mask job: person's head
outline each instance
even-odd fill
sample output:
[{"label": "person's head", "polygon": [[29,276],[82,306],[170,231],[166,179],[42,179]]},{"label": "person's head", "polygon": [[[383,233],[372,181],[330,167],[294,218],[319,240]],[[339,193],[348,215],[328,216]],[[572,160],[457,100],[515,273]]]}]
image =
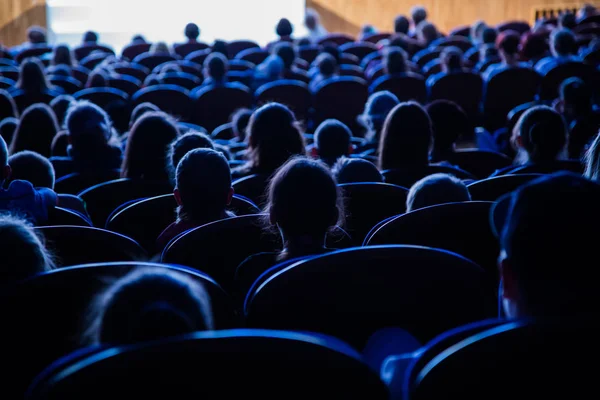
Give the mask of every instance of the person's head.
[{"label": "person's head", "polygon": [[422,22],[427,20],[427,10],[422,6],[416,6],[411,9],[411,16],[413,23],[415,27],[417,26]]},{"label": "person's head", "polygon": [[435,25],[426,21],[422,21],[417,27],[417,34],[418,38],[424,45],[428,46],[440,37],[440,35]]},{"label": "person's head", "polygon": [[431,119],[434,139],[434,145],[432,159],[439,161],[445,161],[446,156],[454,151],[454,144],[461,138],[471,140],[474,138],[474,130],[467,115],[460,106],[450,101],[442,100],[438,100],[429,104],[426,109]]},{"label": "person's head", "polygon": [[47,82],[42,63],[37,58],[29,58],[24,60],[20,66],[19,79],[16,86],[18,88],[28,92],[42,92],[48,89],[48,82]]},{"label": "person's head", "polygon": [[577,17],[580,21],[589,16],[597,14],[597,8],[593,5],[588,3],[586,4],[585,4],[578,10]]},{"label": "person's head", "polygon": [[179,163],[187,153],[195,149],[200,149],[205,148],[210,149],[214,149],[214,144],[208,136],[202,133],[193,131],[183,134],[172,142],[169,148],[169,153],[168,158],[170,174],[172,179],[175,179],[176,170]]},{"label": "person's head", "polygon": [[361,40],[377,33],[377,29],[372,25],[368,24],[365,24],[361,29],[359,40]]},{"label": "person's head", "polygon": [[596,182],[600,182],[600,134],[597,134],[595,138],[586,153],[584,159],[586,166],[584,176]]},{"label": "person's head", "polygon": [[597,238],[594,232],[600,221],[598,205],[600,201],[600,185],[575,174],[562,172],[534,180],[502,198],[492,210],[493,229],[499,239],[500,245],[499,268],[503,284],[501,294],[506,314],[509,318],[536,317],[572,317],[591,313],[596,314],[598,309],[598,296],[595,271],[593,265],[597,252]]},{"label": "person's head", "polygon": [[574,77],[563,81],[559,88],[559,92],[564,114],[571,118],[575,118],[581,116],[587,116],[593,111],[593,94],[591,89],[581,78]]},{"label": "person's head", "polygon": [[400,103],[397,97],[392,93],[388,91],[381,91],[370,95],[365,106],[363,113],[358,119],[367,130],[365,137],[369,142],[379,142],[380,135],[385,121],[390,111]]},{"label": "person's head", "polygon": [[484,21],[480,20],[474,23],[471,27],[470,32],[470,38],[472,42],[476,45],[482,44],[483,42],[483,33],[487,27],[486,23]]},{"label": "person's head", "polygon": [[281,42],[276,45],[274,49],[274,54],[280,57],[284,64],[285,69],[288,70],[292,68],[297,57],[295,48],[291,43],[285,42]]},{"label": "person's head", "polygon": [[514,61],[518,55],[520,48],[520,43],[521,37],[517,32],[510,30],[502,32],[497,39],[497,47],[499,51],[501,58],[506,62]]},{"label": "person's head", "polygon": [[[341,64],[341,52],[338,47],[334,44],[329,42],[324,44],[321,50],[322,55],[323,54],[327,53],[334,57],[335,60],[337,65]],[[315,63],[316,65],[316,60]]]},{"label": "person's head", "polygon": [[76,101],[73,96],[67,95],[60,95],[55,98],[50,102],[50,106],[54,112],[57,119],[58,125],[62,127],[64,123],[67,112],[73,103],[77,102]]},{"label": "person's head", "polygon": [[546,56],[549,50],[549,46],[544,35],[540,34],[532,33],[528,33],[523,36],[521,43],[521,52],[522,58],[526,60],[530,60],[534,61],[539,60]]},{"label": "person's head", "polygon": [[197,40],[200,35],[200,30],[197,24],[193,23],[188,23],[185,28],[184,32],[185,36],[188,40]]},{"label": "person's head", "polygon": [[401,48],[395,47],[390,47],[385,51],[383,63],[385,72],[389,75],[405,73],[407,72],[407,57],[405,52]]},{"label": "person's head", "polygon": [[577,25],[577,18],[576,18],[575,14],[567,12],[560,15],[558,19],[558,27],[562,29],[566,29],[570,30],[574,29]]},{"label": "person's head", "polygon": [[68,132],[69,141],[74,151],[81,156],[88,157],[107,146],[112,137],[112,124],[110,119],[106,112],[95,104],[85,101],[81,101],[73,104],[69,109],[65,121],[65,127]]},{"label": "person's head", "polygon": [[[0,135],[5,142],[6,143],[11,143],[18,125],[19,121],[18,119],[12,117],[8,117],[0,120]],[[0,164],[0,168],[2,167]]]},{"label": "person's head", "polygon": [[288,19],[284,18],[283,18],[281,19],[280,19],[276,26],[276,33],[280,38],[284,38],[289,37],[292,35],[293,31],[293,27],[291,23]]},{"label": "person's head", "polygon": [[408,34],[410,27],[410,23],[409,19],[405,16],[404,15],[401,15],[397,16],[394,22],[394,31],[395,33],[404,34]]},{"label": "person's head", "polygon": [[298,157],[289,161],[278,170],[272,179],[267,190],[269,200],[265,210],[269,215],[270,225],[278,227],[286,242],[295,242],[310,245],[323,246],[326,233],[331,228],[337,225],[339,220],[344,216],[340,193],[332,174],[325,165],[320,162],[302,157]]},{"label": "person's head", "polygon": [[55,172],[53,167],[48,159],[34,152],[25,150],[12,155],[10,157],[8,162],[11,168],[10,181],[21,180],[30,182],[35,187],[54,189],[55,179]]},{"label": "person's head", "polygon": [[284,63],[280,57],[274,54],[271,54],[261,63],[256,67],[256,75],[268,80],[275,80],[281,77],[284,71]]},{"label": "person's head", "polygon": [[352,147],[351,140],[352,136],[352,132],[346,125],[339,121],[334,119],[330,119],[321,123],[317,128],[314,135],[315,152],[323,162],[332,167],[340,157],[347,156],[351,153]]},{"label": "person's head", "polygon": [[71,51],[67,45],[60,45],[55,47],[52,60],[50,65],[63,65],[72,66],[73,62],[72,63]]},{"label": "person's head", "polygon": [[11,95],[6,91],[0,88],[0,122],[5,118],[18,118],[18,110],[14,101]]},{"label": "person's head", "polygon": [[149,112],[161,112],[160,108],[153,104],[154,103],[145,102],[136,106],[132,112],[130,120],[130,129],[134,124],[139,119],[145,114]]},{"label": "person's head", "polygon": [[326,78],[333,76],[336,72],[338,67],[337,63],[335,59],[331,54],[327,53],[322,53],[316,58],[315,62],[318,68],[320,75]]},{"label": "person's head", "polygon": [[83,38],[83,43],[90,44],[94,44],[98,42],[99,38],[98,34],[96,32],[92,31],[88,31],[84,33]]},{"label": "person's head", "polygon": [[53,110],[47,105],[39,103],[26,108],[22,115],[10,146],[10,154],[14,154],[21,151],[26,150],[34,151],[46,157],[50,157],[51,153],[51,144],[54,137],[58,131],[58,125]]},{"label": "person's head", "polygon": [[214,329],[210,298],[202,284],[180,272],[150,268],[142,268],[134,270],[124,277],[111,284],[91,305],[91,323],[87,332],[88,340],[95,344],[123,345],[152,340],[189,333]]},{"label": "person's head", "polygon": [[241,141],[244,141],[246,137],[246,131],[252,114],[251,110],[244,108],[238,110],[233,114],[232,119],[232,127],[234,135]]},{"label": "person's head", "polygon": [[212,46],[211,50],[211,54],[214,53],[219,53],[227,57],[228,53],[228,43],[222,40],[215,40]]},{"label": "person's head", "polygon": [[383,130],[381,135],[379,149],[379,166],[381,170],[400,168],[415,166],[423,167],[429,164],[429,154],[432,144],[432,125],[430,117],[422,106],[415,102],[406,102],[398,105],[390,112],[384,124]]},{"label": "person's head", "polygon": [[27,31],[27,36],[29,43],[34,44],[43,44],[47,43],[47,38],[45,29],[39,26],[31,26]]},{"label": "person's head", "polygon": [[222,218],[233,197],[232,179],[228,162],[222,154],[215,150],[207,148],[197,148],[186,153],[177,166],[175,177],[175,197],[179,206],[178,211],[179,220],[193,221],[199,223],[203,223]]},{"label": "person's head", "polygon": [[266,172],[273,172],[282,165],[291,157],[305,154],[305,146],[304,139],[294,115],[287,106],[277,103],[269,103],[255,110],[250,119],[247,130],[248,158],[250,165]]},{"label": "person's head", "polygon": [[152,45],[150,49],[150,53],[170,53],[170,50],[168,45],[164,42],[157,42],[153,44]]},{"label": "person's head", "polygon": [[463,53],[460,49],[456,47],[451,46],[444,48],[440,56],[443,68],[445,72],[458,71],[463,71]]},{"label": "person's head", "polygon": [[550,162],[558,159],[562,156],[567,140],[567,131],[565,123],[561,115],[551,108],[546,106],[535,106],[526,111],[520,118],[515,127],[511,141],[514,148],[520,153],[516,161],[523,162],[531,162],[535,163]]},{"label": "person's head", "polygon": [[316,10],[312,9],[313,8],[308,8],[307,10],[306,8],[304,23],[310,32],[311,31],[315,30],[320,24],[320,20],[319,15]]},{"label": "person's head", "polygon": [[23,280],[38,274],[54,269],[54,262],[51,255],[45,248],[40,238],[28,222],[15,216],[7,215],[0,215],[0,250],[5,256],[0,269],[0,285],[9,285]]},{"label": "person's head", "polygon": [[577,43],[576,38],[573,32],[567,29],[560,29],[554,31],[551,35],[550,41],[551,45],[551,51],[555,57],[562,57],[572,55],[577,53]]},{"label": "person's head", "polygon": [[497,59],[501,56],[497,48],[493,45],[485,45],[481,48],[480,52],[480,56],[481,60]]},{"label": "person's head", "polygon": [[139,34],[132,36],[132,43],[135,44],[143,44],[147,43],[145,37]]},{"label": "person's head", "polygon": [[406,204],[407,212],[431,206],[450,203],[470,201],[471,197],[467,186],[459,179],[451,175],[439,173],[428,176],[420,180],[413,185],[410,190],[407,197]]},{"label": "person's head", "polygon": [[212,52],[206,59],[204,63],[204,73],[207,78],[210,78],[217,82],[223,81],[225,77],[228,70],[228,61],[226,57],[222,54]]},{"label": "person's head", "polygon": [[121,174],[123,178],[143,179],[157,181],[168,181],[167,155],[169,146],[179,135],[178,127],[171,117],[164,113],[158,112],[144,114],[133,126],[130,131],[127,141],[124,160],[121,169]]},{"label": "person's head", "polygon": [[65,157],[69,156],[68,148],[69,146],[69,141],[68,132],[63,130],[58,133],[53,140],[51,146],[51,153],[52,157]]},{"label": "person's head", "polygon": [[354,158],[342,157],[337,161],[332,170],[338,184],[359,183],[371,182],[376,183],[383,183],[383,177],[375,165],[369,161],[358,158]]},{"label": "person's head", "polygon": [[481,35],[483,45],[484,44],[491,45],[495,45],[498,36],[498,32],[495,28],[489,27],[485,27]]},{"label": "person's head", "polygon": [[104,71],[97,69],[89,75],[86,85],[87,88],[96,88],[107,87],[109,78],[108,76]]}]

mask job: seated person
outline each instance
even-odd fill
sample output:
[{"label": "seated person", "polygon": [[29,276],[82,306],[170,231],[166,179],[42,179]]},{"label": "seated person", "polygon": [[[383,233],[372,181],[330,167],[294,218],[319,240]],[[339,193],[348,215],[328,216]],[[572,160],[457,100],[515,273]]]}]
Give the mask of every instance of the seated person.
[{"label": "seated person", "polygon": [[171,179],[175,184],[176,170],[182,158],[189,152],[194,149],[205,148],[214,150],[215,148],[214,144],[210,137],[202,133],[194,131],[188,131],[188,132],[180,136],[170,145],[169,150],[168,160]]},{"label": "seated person", "polygon": [[281,235],[284,247],[281,253],[262,253],[251,256],[237,268],[236,279],[242,292],[246,292],[259,276],[270,268],[281,262],[327,253],[332,250],[325,247],[325,240],[328,232],[339,224],[344,215],[342,199],[334,178],[328,168],[320,162],[300,157],[291,160],[279,169],[271,181],[268,190],[268,204],[266,208],[265,223],[269,229],[278,229]]},{"label": "seated person", "polygon": [[434,42],[441,37],[441,36],[435,25],[427,21],[423,21],[417,25],[416,32],[416,37],[420,44],[423,48],[427,48]]},{"label": "seated person", "polygon": [[584,154],[593,138],[596,136],[600,128],[600,114],[594,106],[592,88],[579,78],[569,78],[562,83],[559,89],[560,98],[555,108],[565,119],[569,127],[568,154],[569,158],[578,159]]},{"label": "seated person", "polygon": [[321,23],[319,15],[313,8],[306,9],[304,22],[305,26],[308,30],[308,37],[312,43],[318,43],[320,39],[326,36],[328,33]]},{"label": "seated person", "polygon": [[496,65],[501,63],[502,61],[500,57],[498,49],[493,45],[488,45],[482,47],[480,51],[480,61],[476,65],[474,69],[477,72],[484,74],[491,66]]},{"label": "seated person", "polygon": [[526,63],[522,63],[519,58],[520,43],[521,37],[517,32],[508,30],[498,35],[497,44],[502,62],[498,64],[493,65],[488,68],[483,77],[487,81],[491,80],[495,75],[508,69],[515,68],[526,68],[528,67]]},{"label": "seated person", "polygon": [[160,269],[145,268],[136,269],[107,287],[91,305],[92,315],[92,322],[85,333],[82,341],[92,345],[105,344],[115,346],[131,344],[201,331],[213,330],[214,326],[210,298],[203,286],[182,273]]},{"label": "seated person", "polygon": [[561,14],[558,19],[558,28],[561,29],[565,29],[572,30],[577,27],[577,19],[575,15],[575,14],[568,12]]},{"label": "seated person", "polygon": [[182,158],[177,167],[175,177],[175,185],[174,195],[178,205],[177,212],[177,220],[162,232],[157,241],[158,248],[163,249],[174,238],[180,234],[194,228],[219,220],[234,216],[225,209],[231,202],[233,195],[231,176],[229,165],[225,157],[215,150],[203,148],[190,151]]},{"label": "seated person", "polygon": [[472,148],[475,135],[473,127],[464,111],[455,103],[445,100],[438,100],[429,104],[426,108],[432,122],[434,141],[433,149],[431,153],[431,162],[437,162],[450,161],[460,138],[462,142],[470,142]]},{"label": "seated person", "polygon": [[149,51],[150,54],[157,54],[155,55],[162,54],[168,54],[172,53],[168,45],[164,42],[157,42],[153,44],[152,45]]},{"label": "seated person", "polygon": [[334,57],[328,53],[321,53],[315,61],[318,67],[318,72],[311,80],[309,85],[309,89],[314,93],[317,91],[321,83],[328,79],[338,76],[338,65]]},{"label": "seated person", "polygon": [[[341,64],[342,54],[338,47],[334,44],[330,43],[325,43],[322,47],[319,55],[324,54],[329,54],[334,57],[337,66]],[[309,78],[313,78],[319,73],[318,56],[311,64],[308,73]]]},{"label": "seated person", "polygon": [[20,45],[12,47],[9,52],[13,57],[23,51],[33,47],[45,45],[47,44],[47,34],[45,29],[39,26],[31,26],[27,31],[27,42],[23,43]]},{"label": "seated person", "polygon": [[399,48],[395,47],[389,47],[384,54],[384,58],[383,63],[384,67],[384,71],[386,75],[391,76],[408,73],[407,59],[406,52]]},{"label": "seated person", "polygon": [[404,15],[400,15],[395,18],[394,23],[394,33],[397,34],[408,35],[409,33],[410,26],[410,22],[408,18]]},{"label": "seated person", "polygon": [[[481,54],[482,49],[491,46],[495,47],[496,39],[497,41],[498,32],[495,28],[489,27],[483,23],[483,25],[479,25],[481,31],[474,43],[476,45],[464,53],[464,59],[471,59],[474,53],[478,52]],[[478,62],[484,58],[480,55]]]},{"label": "seated person", "polygon": [[297,57],[295,48],[292,44],[284,42],[277,44],[274,48],[274,54],[280,57],[283,62],[284,67],[283,74],[283,78],[288,79],[295,80],[299,80],[305,83],[308,79],[306,73],[299,68],[294,65],[295,61]]},{"label": "seated person", "polygon": [[369,161],[363,159],[342,157],[337,161],[332,170],[338,184],[357,183],[383,183],[383,178],[376,166]]},{"label": "seated person", "polygon": [[464,64],[463,59],[463,52],[459,48],[455,47],[445,47],[440,56],[440,60],[442,65],[442,72],[436,74],[429,77],[427,81],[428,88],[430,87],[436,82],[443,77],[450,74],[460,73],[465,72]]},{"label": "seated person", "polygon": [[278,21],[275,31],[278,37],[278,41],[270,42],[267,46],[267,50],[272,50],[276,46],[281,43],[293,43],[294,39],[292,38],[293,30],[294,32],[293,26],[287,18],[283,18]]},{"label": "seated person", "polygon": [[336,163],[338,159],[345,156],[349,156],[352,151],[352,142],[351,144],[352,133],[348,127],[340,121],[334,119],[330,119],[321,123],[316,130],[314,136],[313,157],[318,158],[330,167]]},{"label": "seated person", "polygon": [[449,203],[470,201],[471,197],[468,189],[464,183],[459,179],[451,175],[445,174],[433,174],[420,180],[411,187],[406,202],[407,212],[431,206]]},{"label": "seated person", "polygon": [[368,24],[365,24],[361,29],[359,36],[359,41],[362,41],[369,37],[378,33],[377,29],[372,25]]},{"label": "seated person", "polygon": [[580,62],[581,60],[577,55],[577,51],[578,49],[576,37],[572,31],[565,29],[553,31],[550,40],[550,45],[552,57],[546,57],[538,62],[535,68],[538,73],[543,76],[547,74],[549,71],[558,66],[570,62]]},{"label": "seated person", "polygon": [[411,9],[411,17],[412,21],[413,29],[412,35],[415,36],[417,35],[418,26],[423,22],[427,21],[428,14],[426,8],[422,6],[416,6]]},{"label": "seated person", "polygon": [[211,53],[206,59],[204,63],[204,74],[205,78],[203,82],[203,87],[219,87],[224,86],[227,82],[228,60],[223,54],[219,53]]},{"label": "seated person", "polygon": [[233,114],[232,119],[232,127],[234,138],[230,141],[238,143],[244,143],[246,138],[246,130],[249,124],[250,119],[252,114],[251,110],[243,108],[238,110]]},{"label": "seated person", "polygon": [[371,94],[365,106],[363,113],[359,118],[359,122],[365,127],[366,131],[365,137],[367,144],[362,147],[361,151],[376,149],[378,146],[384,123],[390,111],[400,103],[397,97],[389,91],[382,91]]},{"label": "seated person", "polygon": [[283,60],[279,56],[275,55],[270,55],[260,64],[256,68],[254,75],[254,79],[253,86],[254,90],[258,89],[262,85],[276,81],[283,78],[284,66]]},{"label": "seated person", "polygon": [[193,23],[188,23],[185,28],[184,32],[185,36],[187,39],[187,43],[197,43],[200,35],[200,29],[197,24]]},{"label": "seated person", "polygon": [[529,67],[534,67],[539,61],[548,56],[550,49],[545,36],[542,34],[530,32],[523,35],[521,42],[521,57],[523,61],[528,61]]}]

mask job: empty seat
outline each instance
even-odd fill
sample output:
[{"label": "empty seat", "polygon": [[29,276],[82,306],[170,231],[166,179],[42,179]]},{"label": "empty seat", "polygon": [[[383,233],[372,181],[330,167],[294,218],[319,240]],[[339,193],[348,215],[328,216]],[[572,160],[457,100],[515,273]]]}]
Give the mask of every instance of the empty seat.
[{"label": "empty seat", "polygon": [[361,114],[368,97],[368,89],[365,81],[359,78],[351,77],[341,77],[328,79],[321,83],[317,88],[314,98],[314,106],[315,112],[314,119],[315,127],[325,120],[330,118],[337,119],[345,124],[356,134],[361,133],[361,127],[356,120],[357,116]]},{"label": "empty seat", "polygon": [[191,116],[191,109],[192,103],[189,91],[182,87],[170,84],[161,84],[141,89],[135,93],[131,100],[134,106],[147,102],[151,103],[159,107],[161,110],[170,114],[176,118],[186,121],[190,120]]},{"label": "empty seat", "polygon": [[412,100],[424,104],[427,98],[426,82],[424,78],[418,74],[406,73],[407,74],[389,75],[383,75],[375,80],[371,85],[369,91],[373,93],[381,91],[389,91],[396,95],[401,102]]},{"label": "empty seat", "polygon": [[490,151],[478,150],[459,150],[448,155],[445,160],[461,169],[469,172],[479,179],[482,179],[487,177],[496,171],[507,167],[512,164],[512,160],[504,154]]},{"label": "empty seat", "polygon": [[479,121],[480,105],[482,97],[483,85],[483,81],[480,75],[468,72],[447,74],[431,82],[428,82],[429,88],[429,97],[431,101],[440,100],[449,100],[459,105],[467,114],[475,127]]},{"label": "empty seat", "polygon": [[236,85],[230,84],[223,87],[210,88],[203,88],[192,93],[193,105],[192,111],[193,121],[199,125],[210,131],[223,124],[229,122],[230,116],[237,110],[241,108],[251,108],[253,99],[249,90],[241,85]]},{"label": "empty seat", "polygon": [[506,175],[485,179],[471,183],[468,187],[473,201],[495,201],[504,195],[509,193],[515,190],[521,186],[533,180],[542,176],[541,174],[521,174],[517,175]]},{"label": "empty seat", "polygon": [[277,102],[286,105],[292,110],[299,121],[308,121],[309,113],[312,103],[312,96],[306,84],[300,81],[282,80],[268,83],[258,88],[255,93],[256,100],[260,104],[271,102]]},{"label": "empty seat", "polygon": [[382,174],[386,183],[392,184],[408,188],[412,187],[412,185],[421,179],[433,174],[442,173],[453,175],[462,180],[475,180],[474,176],[468,172],[460,169],[446,166],[436,165],[431,165],[421,168],[416,167],[404,169],[394,169],[382,171]]}]

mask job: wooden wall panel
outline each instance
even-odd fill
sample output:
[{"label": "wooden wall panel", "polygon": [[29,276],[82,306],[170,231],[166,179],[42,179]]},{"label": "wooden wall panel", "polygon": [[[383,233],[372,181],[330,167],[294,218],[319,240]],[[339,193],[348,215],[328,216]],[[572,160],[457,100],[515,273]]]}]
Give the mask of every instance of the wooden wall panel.
[{"label": "wooden wall panel", "polygon": [[26,32],[28,28],[33,25],[47,26],[46,11],[46,0],[0,0],[0,44],[7,46],[11,46],[19,44],[26,40]]}]

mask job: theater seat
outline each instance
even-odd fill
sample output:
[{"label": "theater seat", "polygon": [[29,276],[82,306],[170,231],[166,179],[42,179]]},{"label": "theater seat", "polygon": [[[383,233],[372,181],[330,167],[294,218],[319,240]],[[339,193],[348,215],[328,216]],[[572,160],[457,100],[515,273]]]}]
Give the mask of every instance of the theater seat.
[{"label": "theater seat", "polygon": [[83,215],[75,211],[60,207],[56,207],[49,211],[48,217],[47,221],[43,224],[37,226],[76,226],[91,227],[91,222]]},{"label": "theater seat", "polygon": [[189,91],[183,87],[171,84],[161,84],[150,87],[143,88],[136,92],[132,98],[133,107],[145,102],[151,103],[159,107],[161,110],[170,114],[176,118],[185,121],[189,121],[191,117],[191,109],[192,103]]},{"label": "theater seat", "polygon": [[255,174],[238,179],[233,182],[232,186],[235,192],[236,193],[249,199],[255,204],[261,207],[266,203],[266,198],[265,193],[269,180],[269,176]]},{"label": "theater seat", "polygon": [[288,80],[279,80],[279,81],[268,83],[258,88],[255,93],[255,97],[258,104],[264,104],[270,102],[277,102],[288,106],[294,113],[298,121],[308,121],[309,111],[312,105],[312,96],[306,84],[300,81]]},{"label": "theater seat", "polygon": [[541,174],[519,174],[517,175],[506,175],[485,179],[471,183],[468,187],[472,200],[477,201],[495,201],[504,195],[509,193],[515,190],[519,187],[529,182],[542,176]]},{"label": "theater seat", "polygon": [[317,87],[314,97],[314,110],[315,108],[314,122],[315,126],[330,118],[337,119],[347,125],[356,136],[361,132],[361,127],[355,118],[362,113],[365,104],[368,98],[368,89],[365,81],[359,78],[353,77],[339,77],[325,80]]},{"label": "theater seat", "polygon": [[411,73],[405,73],[407,74],[389,75],[383,75],[375,80],[370,86],[369,91],[371,93],[382,91],[389,91],[397,96],[400,101],[416,101],[422,104],[426,102],[427,96],[426,83],[423,77],[417,74]]},{"label": "theater seat", "polygon": [[200,88],[192,92],[192,98],[193,102],[192,109],[192,121],[210,131],[223,124],[228,122],[232,114],[237,110],[241,108],[251,108],[253,102],[253,98],[248,88],[240,84],[229,84],[223,87],[211,88]]},{"label": "theater seat", "polygon": [[137,56],[132,61],[145,67],[150,70],[152,70],[157,66],[164,63],[180,59],[180,57],[167,53],[144,53]]},{"label": "theater seat", "polygon": [[482,179],[487,177],[496,171],[508,167],[512,164],[512,160],[504,154],[490,151],[469,149],[456,151],[448,155],[445,160],[451,164],[456,166],[461,169],[469,172],[476,177]]},{"label": "theater seat", "polygon": [[464,180],[475,180],[474,176],[468,172],[457,168],[438,165],[431,165],[421,168],[399,169],[393,169],[382,171],[385,182],[408,188],[412,187],[412,185],[421,179],[433,174],[442,173],[453,175],[458,178]]}]

